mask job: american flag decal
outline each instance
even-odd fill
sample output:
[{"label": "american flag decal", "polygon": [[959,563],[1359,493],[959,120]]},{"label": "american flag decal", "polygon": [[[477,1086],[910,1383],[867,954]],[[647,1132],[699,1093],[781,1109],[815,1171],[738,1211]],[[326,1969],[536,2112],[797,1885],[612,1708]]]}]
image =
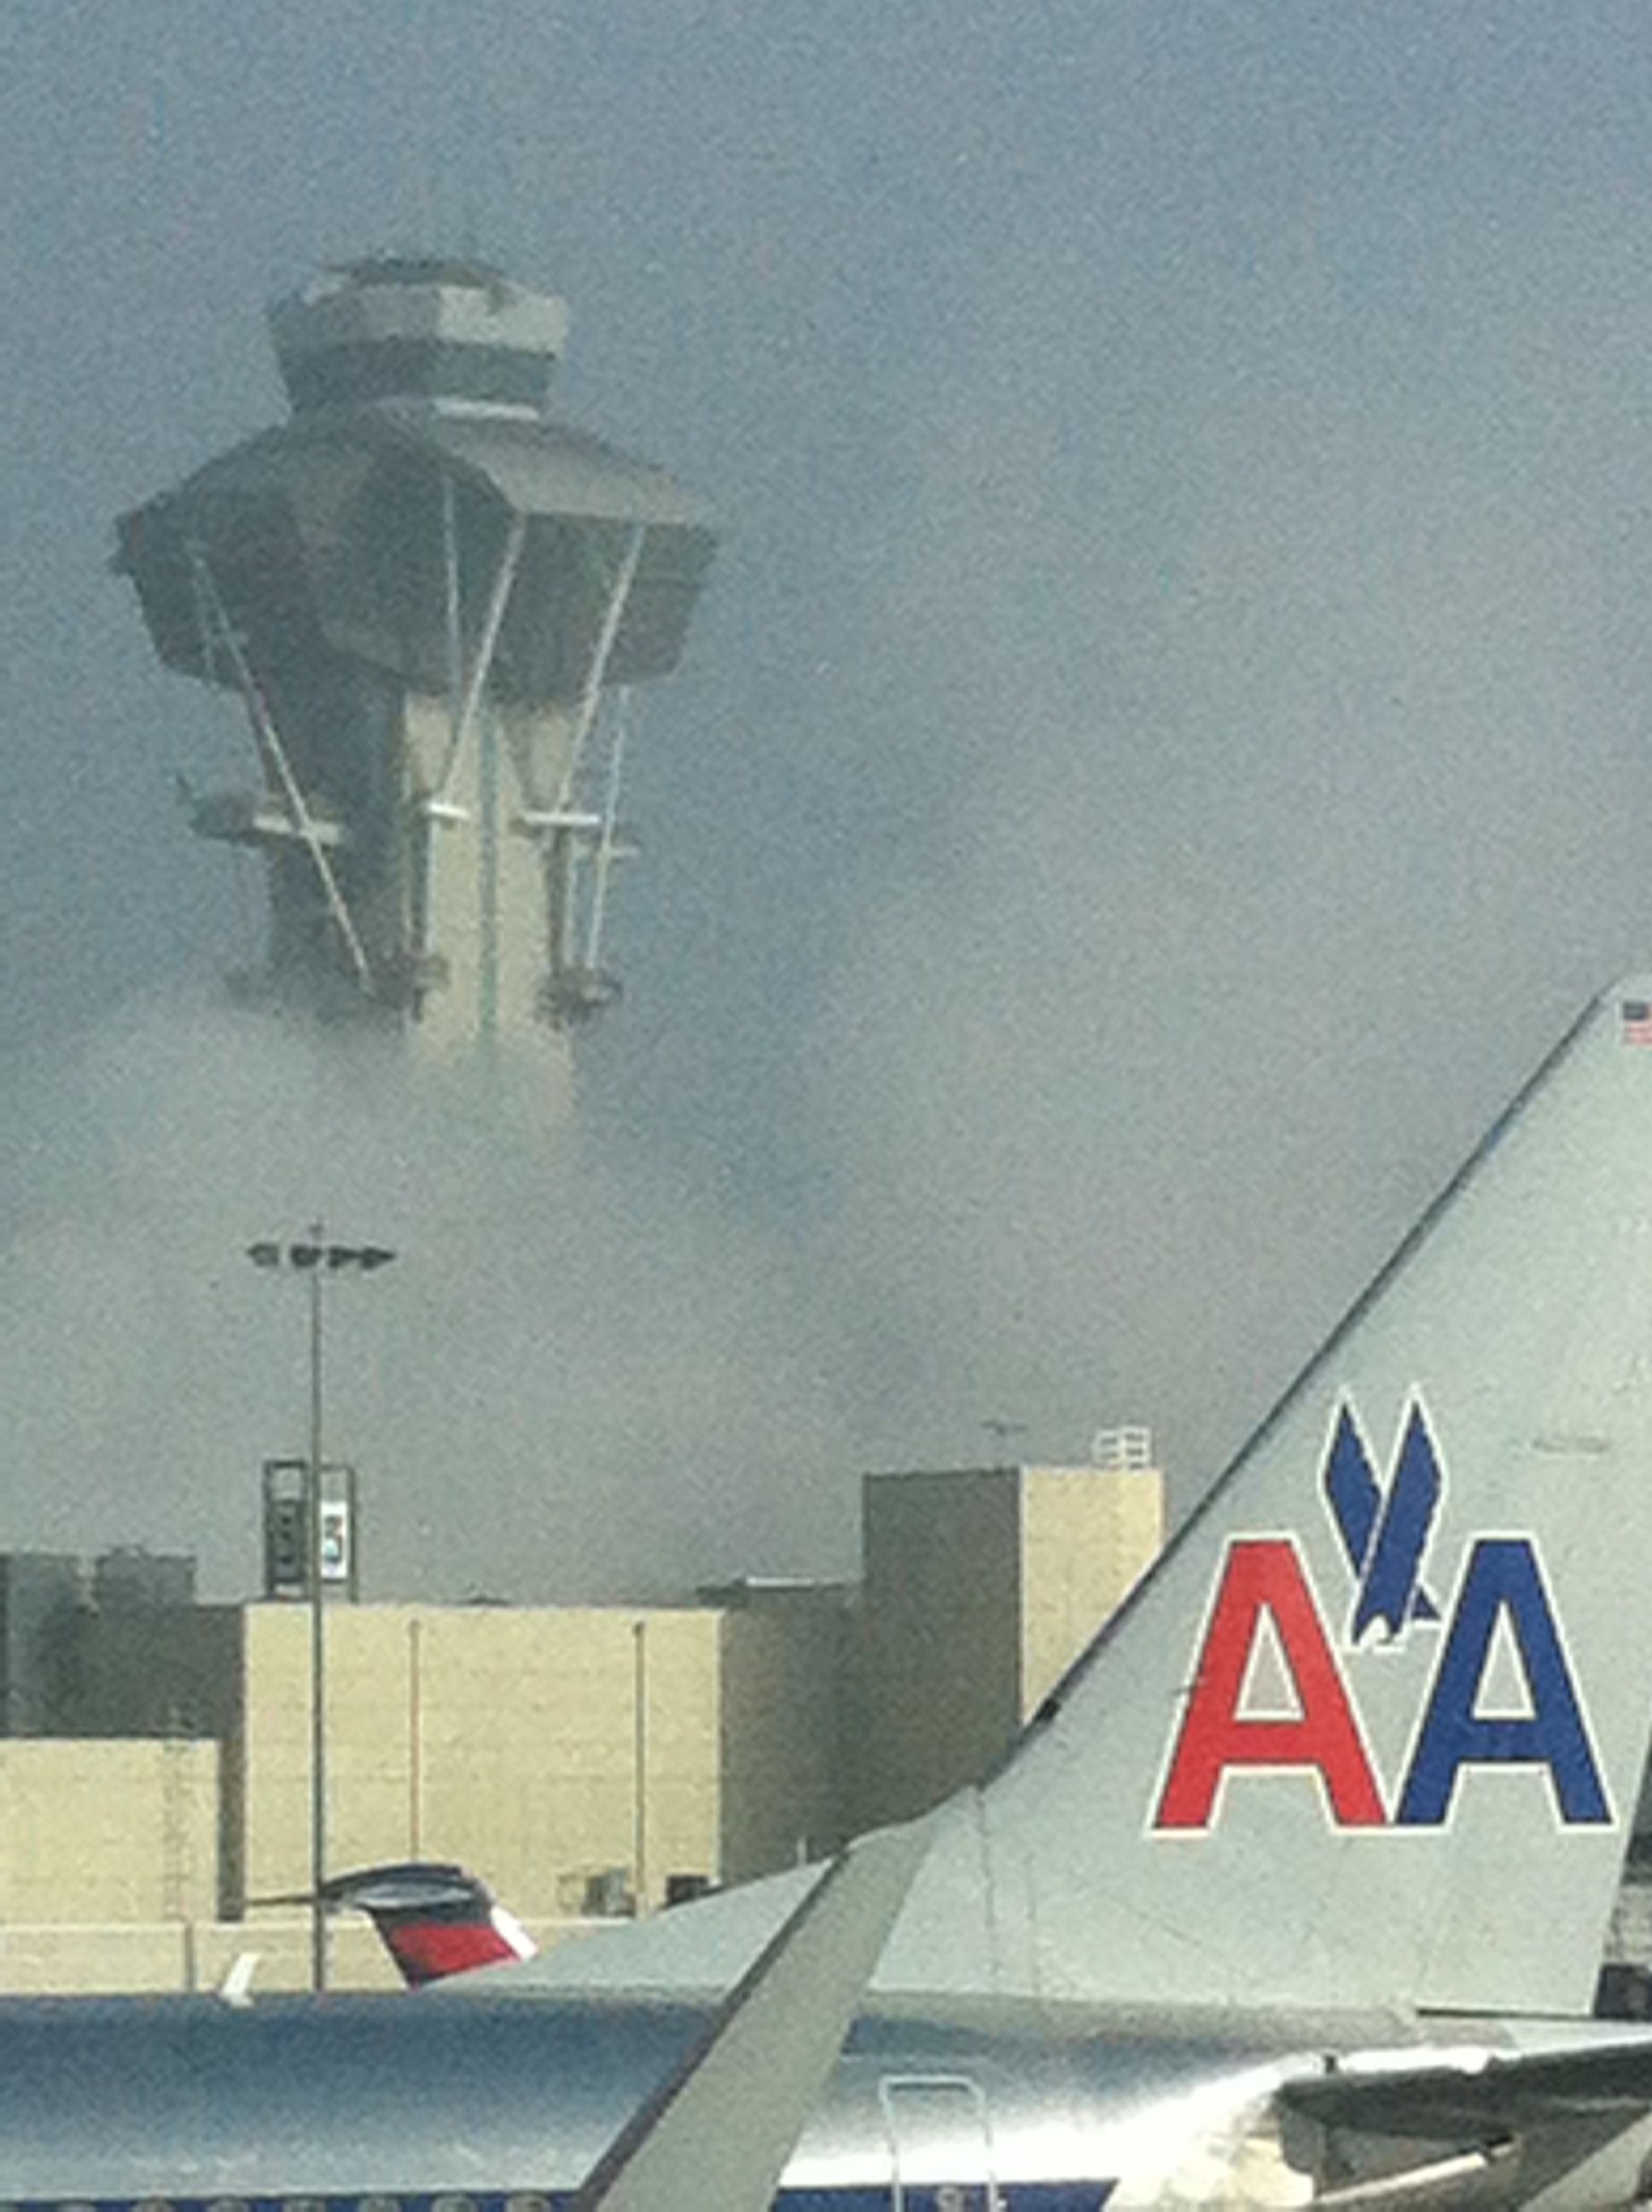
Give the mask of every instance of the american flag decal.
[{"label": "american flag decal", "polygon": [[1638,999],[1625,999],[1620,1002],[1620,1028],[1622,1042],[1637,1046],[1652,1046],[1652,1001]]}]

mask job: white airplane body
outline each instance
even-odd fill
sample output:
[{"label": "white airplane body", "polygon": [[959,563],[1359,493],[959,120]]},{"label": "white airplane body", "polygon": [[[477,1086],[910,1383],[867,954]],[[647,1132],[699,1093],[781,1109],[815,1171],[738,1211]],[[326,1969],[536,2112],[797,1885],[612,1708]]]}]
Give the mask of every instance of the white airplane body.
[{"label": "white airplane body", "polygon": [[[1601,1949],[1652,1734],[1652,1658],[1639,1634],[1652,1572],[1652,983],[1631,981],[1591,1004],[993,1774],[934,1817],[841,2056],[782,2176],[776,2201],[804,2212],[1069,2212],[1151,2205],[1627,2205],[1652,2194],[1652,2033],[1590,2017]],[[819,1874],[810,1869],[411,1998],[278,2004],[0,2007],[0,2192],[16,2203],[475,2206],[571,2197],[644,2102],[678,2074],[714,2002],[785,1925]],[[735,2070],[715,2125],[736,2126],[762,2074]]]}]

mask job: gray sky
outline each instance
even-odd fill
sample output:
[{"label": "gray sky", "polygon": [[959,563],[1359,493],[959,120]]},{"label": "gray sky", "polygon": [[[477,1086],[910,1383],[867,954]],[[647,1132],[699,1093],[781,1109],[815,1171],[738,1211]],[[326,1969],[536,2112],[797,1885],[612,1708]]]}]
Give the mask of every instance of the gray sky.
[{"label": "gray sky", "polygon": [[[531,0],[13,2],[0,8],[6,370],[0,1047],[0,1544],[187,1543],[226,1590],[252,1574],[255,1462],[301,1441],[301,1313],[238,1259],[246,1238],[317,1205],[404,1255],[337,1316],[334,1425],[370,1483],[379,1588],[574,1590],[850,1563],[858,1469],[980,1458],[989,1416],[1027,1424],[1017,1452],[1076,1456],[1101,1421],[1151,1419],[1184,1500],[1197,1492],[1589,989],[1652,953],[1649,739],[1652,19],[1636,4],[987,0]],[[213,977],[249,946],[228,861],[189,839],[172,783],[243,757],[232,711],[158,670],[126,586],[106,573],[112,516],[281,412],[261,303],[330,257],[421,246],[477,249],[573,305],[562,406],[712,497],[727,532],[682,674],[647,700],[629,793],[647,846],[612,920],[627,1000],[584,1054],[580,1135],[555,1150],[367,1054],[327,1055],[213,1006]]]}]

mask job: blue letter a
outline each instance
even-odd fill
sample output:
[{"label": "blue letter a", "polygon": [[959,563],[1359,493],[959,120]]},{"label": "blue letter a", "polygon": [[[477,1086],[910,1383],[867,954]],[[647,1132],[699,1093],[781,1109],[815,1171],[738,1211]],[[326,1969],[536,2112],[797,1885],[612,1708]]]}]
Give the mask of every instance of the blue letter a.
[{"label": "blue letter a", "polygon": [[[1400,1826],[1440,1826],[1449,1814],[1460,1769],[1467,1765],[1547,1766],[1561,1820],[1569,1825],[1610,1823],[1611,1813],[1539,1562],[1528,1538],[1483,1538],[1474,1544],[1396,1815]],[[1497,1621],[1507,1612],[1529,1695],[1530,1713],[1520,1716],[1482,1716],[1476,1709],[1488,1667]]]}]

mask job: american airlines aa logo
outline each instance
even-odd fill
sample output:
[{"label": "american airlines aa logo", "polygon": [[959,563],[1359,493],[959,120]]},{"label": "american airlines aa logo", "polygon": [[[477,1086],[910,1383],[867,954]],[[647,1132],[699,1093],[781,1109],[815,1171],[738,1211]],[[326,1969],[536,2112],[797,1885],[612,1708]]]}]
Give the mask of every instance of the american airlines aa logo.
[{"label": "american airlines aa logo", "polygon": [[[1315,1775],[1331,1822],[1339,1828],[1432,1829],[1448,1821],[1466,1769],[1527,1769],[1546,1778],[1559,1821],[1569,1828],[1610,1824],[1612,1812],[1537,1543],[1530,1535],[1477,1535],[1470,1543],[1448,1618],[1429,1587],[1429,1556],[1445,1486],[1441,1462],[1421,1401],[1412,1399],[1385,1485],[1379,1479],[1351,1405],[1340,1406],[1321,1467],[1321,1486],[1350,1576],[1352,1596],[1338,1647],[1332,1637],[1295,1535],[1232,1538],[1221,1562],[1152,1826],[1158,1832],[1208,1832],[1218,1819],[1226,1781],[1235,1773]],[[1374,1761],[1345,1661],[1366,1650],[1386,1655],[1422,1639],[1433,1648],[1408,1753],[1397,1786],[1386,1790]],[[1284,1692],[1258,1710],[1254,1681],[1270,1662]],[[1510,1666],[1520,1685],[1513,1696],[1507,1686]]]}]

